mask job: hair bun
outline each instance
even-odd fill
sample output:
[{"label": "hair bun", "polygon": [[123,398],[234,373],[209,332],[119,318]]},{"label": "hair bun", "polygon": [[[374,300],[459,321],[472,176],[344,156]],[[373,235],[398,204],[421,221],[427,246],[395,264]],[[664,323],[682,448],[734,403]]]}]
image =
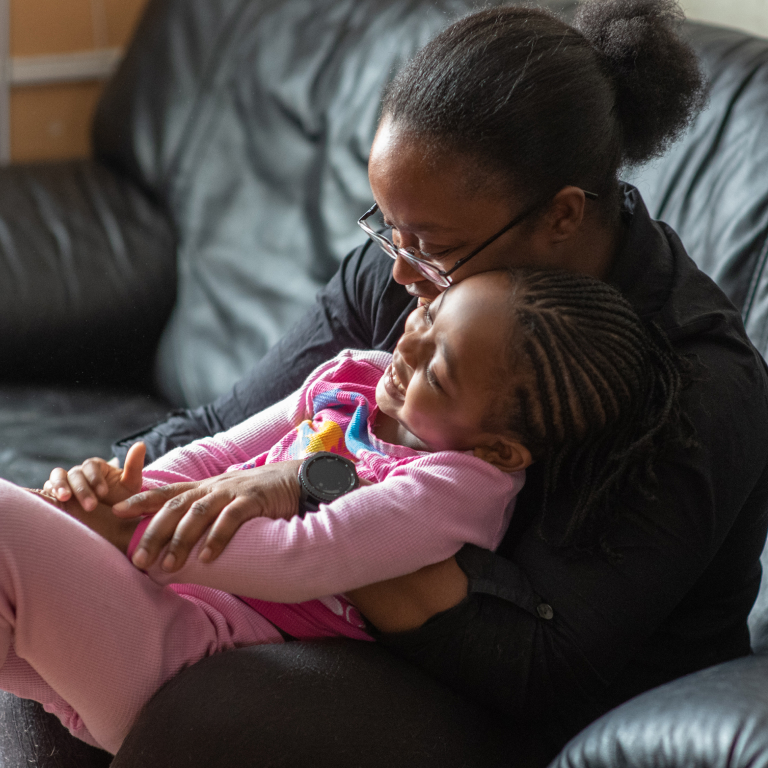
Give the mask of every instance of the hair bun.
[{"label": "hair bun", "polygon": [[663,153],[672,141],[680,135],[705,101],[704,81],[696,54],[678,35],[684,14],[675,0],[589,0],[578,8],[573,25],[592,45],[603,58],[608,73],[615,85],[617,116],[623,132],[623,164],[636,164]]}]

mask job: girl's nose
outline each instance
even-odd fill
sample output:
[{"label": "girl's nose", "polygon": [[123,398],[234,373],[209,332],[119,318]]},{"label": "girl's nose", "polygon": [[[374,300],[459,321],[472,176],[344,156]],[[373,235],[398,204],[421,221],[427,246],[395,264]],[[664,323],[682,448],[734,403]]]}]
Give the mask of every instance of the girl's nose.
[{"label": "girl's nose", "polygon": [[419,337],[419,333],[415,331],[405,332],[397,344],[397,351],[407,366],[413,369],[417,367],[419,354],[423,345]]}]

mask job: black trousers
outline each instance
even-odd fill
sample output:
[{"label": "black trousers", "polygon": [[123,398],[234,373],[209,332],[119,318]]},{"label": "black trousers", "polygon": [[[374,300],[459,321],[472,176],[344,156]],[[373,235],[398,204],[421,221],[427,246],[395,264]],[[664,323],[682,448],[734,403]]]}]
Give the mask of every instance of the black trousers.
[{"label": "black trousers", "polygon": [[[546,766],[558,749],[527,729],[506,727],[375,644],[335,641],[252,647],[213,656],[189,668],[165,685],[150,701],[112,763],[112,768],[226,768],[237,765],[264,768],[361,768],[490,768],[513,765],[517,768]],[[8,768],[107,768],[112,757],[71,737],[56,720],[36,704],[5,695],[0,738],[0,766]]]}]

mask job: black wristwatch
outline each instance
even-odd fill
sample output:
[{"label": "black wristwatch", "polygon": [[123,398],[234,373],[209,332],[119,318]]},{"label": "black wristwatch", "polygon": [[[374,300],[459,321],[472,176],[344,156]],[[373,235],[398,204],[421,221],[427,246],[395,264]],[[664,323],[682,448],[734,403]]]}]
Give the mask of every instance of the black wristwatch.
[{"label": "black wristwatch", "polygon": [[319,452],[306,457],[300,467],[298,477],[301,491],[300,500],[300,507],[302,511],[317,511],[321,503],[328,503],[353,490],[359,486],[359,481],[354,462],[346,458],[330,452]]}]

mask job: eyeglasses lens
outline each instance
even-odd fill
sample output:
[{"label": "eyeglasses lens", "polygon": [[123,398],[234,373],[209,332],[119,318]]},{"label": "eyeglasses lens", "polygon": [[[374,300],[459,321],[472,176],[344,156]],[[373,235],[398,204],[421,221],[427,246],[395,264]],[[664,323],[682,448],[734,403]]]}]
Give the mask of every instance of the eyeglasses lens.
[{"label": "eyeglasses lens", "polygon": [[387,229],[381,212],[377,210],[364,221],[363,228],[367,233],[381,248],[388,256],[395,261],[399,255],[403,258],[416,270],[430,281],[442,287],[450,286],[450,281],[440,274],[437,269],[421,261],[416,257],[403,250],[397,248],[386,236],[382,235],[381,231]]}]

